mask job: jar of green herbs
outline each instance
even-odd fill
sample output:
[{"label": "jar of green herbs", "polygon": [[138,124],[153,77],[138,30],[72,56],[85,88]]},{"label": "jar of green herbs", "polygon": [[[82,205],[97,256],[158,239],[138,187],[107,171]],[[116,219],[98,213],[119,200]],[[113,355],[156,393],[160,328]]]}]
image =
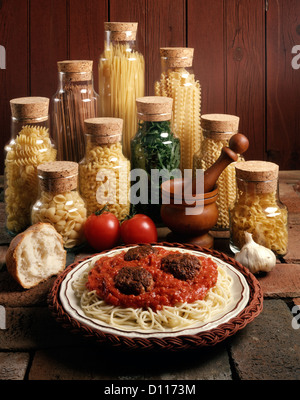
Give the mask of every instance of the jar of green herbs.
[{"label": "jar of green herbs", "polygon": [[[173,133],[171,127],[171,122],[173,99],[168,97],[154,96],[147,96],[136,99],[138,123],[137,133],[131,142],[131,149],[132,185],[131,202],[135,212],[142,213],[149,216],[156,222],[161,222],[160,211],[162,202],[160,186],[163,181],[181,176],[180,167],[180,141]],[[135,175],[141,179],[135,181]]]}]

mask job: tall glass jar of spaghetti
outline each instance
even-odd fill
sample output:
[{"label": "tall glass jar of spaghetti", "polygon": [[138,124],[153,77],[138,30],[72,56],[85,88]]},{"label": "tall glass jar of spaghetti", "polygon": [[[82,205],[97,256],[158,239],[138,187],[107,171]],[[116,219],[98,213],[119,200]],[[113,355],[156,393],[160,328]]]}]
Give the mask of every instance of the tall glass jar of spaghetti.
[{"label": "tall glass jar of spaghetti", "polygon": [[38,172],[40,193],[38,198],[32,208],[31,215],[31,219],[33,224],[40,222],[50,223],[62,237],[65,249],[72,249],[77,248],[85,242],[84,231],[84,225],[86,218],[86,209],[85,204],[77,189],[78,181],[78,163],[66,161],[56,161],[42,164],[38,166]]},{"label": "tall glass jar of spaghetti", "polygon": [[67,60],[57,62],[58,70],[58,89],[51,102],[51,112],[53,136],[56,144],[58,152],[57,159],[59,160],[79,162],[84,157],[84,119],[96,117],[99,97],[94,89],[93,82],[93,61],[87,60]]},{"label": "tall glass jar of spaghetti", "polygon": [[268,248],[274,252],[277,256],[283,256],[287,253],[288,241],[288,214],[286,206],[281,203],[279,198],[278,183],[278,175],[279,167],[274,163],[262,161],[246,161],[236,164],[237,197],[235,203],[230,211],[230,248],[235,253],[240,250],[245,243],[245,232],[251,233],[253,240],[259,244]]},{"label": "tall glass jar of spaghetti", "polygon": [[183,173],[185,169],[193,169],[193,156],[200,148],[202,140],[202,135],[200,123],[201,105],[201,86],[199,80],[197,80],[193,71],[193,61],[194,49],[181,47],[160,48],[161,64],[161,72],[159,80],[155,82],[155,95],[160,96],[164,96],[173,98],[173,109],[171,123],[174,134],[180,139],[182,156],[180,166]]},{"label": "tall glass jar of spaghetti", "polygon": [[113,117],[123,119],[123,151],[125,156],[130,160],[130,142],[135,134],[137,125],[136,116],[136,98],[144,96],[145,84],[145,64],[144,57],[138,48],[137,39],[137,31],[138,23],[109,22],[105,22],[104,27],[105,33],[104,50],[100,57],[98,69],[99,75],[99,94],[100,98],[99,107],[99,117]]},{"label": "tall glass jar of spaghetti", "polygon": [[136,99],[137,107],[138,126],[137,132],[131,143],[131,164],[133,173],[138,171],[143,172],[139,178],[132,176],[132,181],[140,179],[135,185],[131,187],[131,201],[136,211],[150,216],[154,221],[160,223],[161,221],[160,211],[162,202],[161,193],[161,183],[166,180],[181,176],[180,167],[180,158],[181,154],[180,145],[180,141],[174,134],[171,127],[171,120],[173,99],[168,97],[160,96],[148,96]]},{"label": "tall glass jar of spaghetti", "polygon": [[5,196],[6,227],[9,233],[13,235],[17,234],[26,229],[31,224],[30,213],[31,207],[38,195],[38,187],[37,166],[44,162],[56,160],[56,150],[50,136],[49,125],[49,99],[42,97],[23,97],[10,100],[11,116],[11,140],[5,147]]},{"label": "tall glass jar of spaghetti", "polygon": [[[201,116],[201,125],[203,136],[203,141],[200,150],[194,155],[193,166],[193,172],[196,173],[196,169],[200,169],[207,170],[219,157],[224,146],[228,146],[230,138],[235,134],[238,133],[239,117],[234,115],[222,114],[206,114]],[[219,214],[217,222],[213,229],[214,230],[229,230],[229,208],[235,203],[236,193],[235,163],[230,163],[225,169],[218,178],[217,182],[219,193],[217,203]],[[245,160],[240,154],[237,161],[238,162]]]},{"label": "tall glass jar of spaghetti", "polygon": [[81,195],[85,201],[88,215],[96,212],[104,208],[113,213],[120,221],[126,217],[130,211],[130,161],[124,156],[122,148],[122,138],[123,120],[119,118],[104,118],[99,117],[85,120],[85,127],[86,147],[84,159],[79,163],[79,186]]}]

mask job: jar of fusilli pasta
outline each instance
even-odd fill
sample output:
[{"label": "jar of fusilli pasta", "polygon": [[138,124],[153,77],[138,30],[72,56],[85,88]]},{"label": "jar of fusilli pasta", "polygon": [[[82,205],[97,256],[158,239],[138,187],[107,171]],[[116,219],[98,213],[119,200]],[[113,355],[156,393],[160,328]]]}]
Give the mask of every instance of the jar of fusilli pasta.
[{"label": "jar of fusilli pasta", "polygon": [[149,216],[156,222],[161,222],[160,212],[162,201],[160,185],[163,181],[181,176],[180,165],[180,158],[181,154],[180,145],[180,141],[174,134],[171,128],[171,120],[173,99],[168,97],[160,96],[146,96],[136,100],[137,107],[138,125],[137,132],[131,143],[131,164],[133,172],[144,171],[136,185],[140,186],[139,188],[131,187],[131,202],[137,212],[143,213]]},{"label": "jar of fusilli pasta", "polygon": [[286,206],[281,203],[279,198],[278,183],[278,165],[270,162],[260,161],[247,161],[236,164],[237,195],[235,204],[230,211],[230,248],[235,253],[240,250],[245,243],[245,232],[251,233],[254,241],[272,250],[278,256],[282,256],[287,253],[288,239],[288,214]]},{"label": "jar of fusilli pasta", "polygon": [[11,111],[12,115],[11,120],[11,140],[5,147],[5,195],[6,227],[9,233],[13,235],[17,234],[26,229],[31,223],[30,215],[31,207],[38,195],[38,187],[37,166],[44,162],[56,160],[56,150],[50,137],[48,116],[49,102],[49,98],[39,97],[14,98],[10,102]]},{"label": "jar of fusilli pasta", "polygon": [[84,119],[97,117],[99,96],[94,90],[93,77],[93,61],[89,60],[66,60],[57,62],[58,72],[58,86],[57,91],[51,101],[51,117],[53,137],[57,147],[57,160],[78,162],[83,158],[85,141],[84,136]]},{"label": "jar of fusilli pasta", "polygon": [[106,118],[94,118],[85,120],[86,149],[84,158],[79,164],[79,182],[80,192],[86,203],[88,216],[104,207],[115,215],[120,220],[124,219],[130,212],[130,161],[124,156],[122,148],[122,136],[123,120],[119,118]]},{"label": "jar of fusilli pasta", "polygon": [[99,117],[113,117],[123,119],[123,133],[122,142],[124,155],[130,160],[130,141],[135,134],[137,125],[136,116],[136,98],[144,96],[145,84],[145,63],[143,55],[138,48],[137,33],[138,23],[128,22],[104,22],[104,50],[99,59],[98,71],[99,75],[99,94],[100,98],[99,107]]},{"label": "jar of fusilli pasta", "polygon": [[171,122],[172,129],[175,135],[180,139],[181,147],[181,162],[180,166],[182,171],[193,168],[193,156],[200,148],[202,140],[202,135],[200,123],[201,105],[201,86],[199,80],[197,80],[193,71],[193,61],[194,49],[181,47],[160,48],[161,64],[161,72],[159,80],[155,82],[155,96],[164,96],[173,98],[173,106]]},{"label": "jar of fusilli pasta", "polygon": [[73,249],[85,243],[84,230],[84,224],[86,220],[86,209],[85,204],[77,189],[78,183],[78,164],[74,162],[62,161],[56,161],[42,164],[38,166],[38,173],[40,189],[39,199],[33,204],[31,215],[32,223],[45,222],[52,224],[57,231],[62,236],[65,249]]},{"label": "jar of fusilli pasta", "polygon": [[[196,174],[196,170],[199,169],[207,170],[219,157],[224,146],[228,146],[230,138],[235,134],[238,133],[239,117],[237,116],[225,114],[207,114],[201,116],[201,125],[203,136],[201,148],[194,156],[193,165],[193,173]],[[236,188],[235,167],[236,161],[227,166],[218,178],[217,183],[219,191],[219,195],[217,203],[219,213],[218,220],[213,230],[229,230],[229,208],[234,204],[236,196]],[[245,159],[239,154],[237,162],[243,161]]]}]

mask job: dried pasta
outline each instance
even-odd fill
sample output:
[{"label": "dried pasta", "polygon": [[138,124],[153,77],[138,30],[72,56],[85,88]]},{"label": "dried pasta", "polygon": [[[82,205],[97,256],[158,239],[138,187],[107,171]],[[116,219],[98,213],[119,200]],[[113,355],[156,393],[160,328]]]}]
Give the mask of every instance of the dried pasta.
[{"label": "dried pasta", "polygon": [[77,191],[75,190],[62,193],[54,193],[42,191],[40,198],[33,206],[31,215],[32,223],[45,222],[52,224],[57,231],[62,236],[65,248],[73,248],[81,244],[85,241],[83,228],[86,218],[86,210],[84,202]]},{"label": "dried pasta", "polygon": [[181,145],[181,169],[193,169],[193,156],[200,148],[202,140],[202,133],[200,124],[201,102],[201,87],[199,81],[195,79],[195,75],[190,73],[184,68],[175,68],[161,74],[160,81],[155,82],[155,96],[164,96],[173,98],[173,110],[171,123],[174,134],[180,139]]},{"label": "dried pasta", "polygon": [[5,194],[6,224],[7,229],[13,233],[18,233],[24,230],[30,223],[30,213],[31,207],[38,195],[38,187],[37,166],[48,161],[54,161],[56,158],[56,151],[50,139],[48,129],[41,126],[24,125],[21,130],[13,141],[7,146],[7,153],[5,161],[5,181],[6,185]]},{"label": "dried pasta", "polygon": [[144,96],[145,76],[145,64],[143,55],[140,53],[131,49],[128,44],[118,43],[115,44],[105,45],[104,53],[101,55],[99,63],[99,95],[101,99],[99,103],[99,117],[113,117],[122,118],[124,123],[123,138],[123,150],[126,157],[130,160],[130,143],[137,130],[136,98]]}]

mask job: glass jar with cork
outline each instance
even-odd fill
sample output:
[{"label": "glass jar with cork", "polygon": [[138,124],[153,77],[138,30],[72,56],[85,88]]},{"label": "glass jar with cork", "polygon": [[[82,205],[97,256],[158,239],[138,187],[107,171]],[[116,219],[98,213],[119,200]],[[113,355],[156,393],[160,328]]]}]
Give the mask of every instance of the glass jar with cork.
[{"label": "glass jar with cork", "polygon": [[278,177],[279,167],[275,163],[253,160],[255,161],[247,161],[236,164],[237,197],[235,203],[230,211],[230,248],[235,253],[239,251],[245,243],[245,232],[251,233],[254,241],[259,244],[270,249],[278,256],[283,256],[287,253],[288,239],[288,214],[286,206],[281,203],[279,198],[278,183]]},{"label": "glass jar with cork", "polygon": [[62,236],[65,249],[73,249],[85,243],[84,230],[84,224],[86,220],[86,209],[85,204],[79,193],[77,188],[78,184],[78,164],[74,162],[62,161],[56,161],[42,164],[38,166],[38,173],[40,188],[40,194],[38,199],[32,207],[31,216],[31,220],[33,224],[40,222],[46,222],[52,224],[57,231]]},{"label": "glass jar with cork", "polygon": [[202,139],[202,135],[200,123],[201,105],[201,86],[199,80],[197,80],[193,71],[193,63],[194,49],[182,47],[168,47],[166,48],[160,48],[161,64],[161,72],[159,80],[155,82],[154,88],[156,96],[164,96],[173,98],[173,109],[171,123],[174,134],[180,139],[182,156],[181,159],[181,170],[193,168],[193,155],[200,150]]},{"label": "glass jar with cork", "polygon": [[123,119],[123,151],[125,156],[130,160],[130,141],[136,133],[136,98],[144,96],[145,86],[145,63],[143,55],[138,48],[137,33],[138,23],[134,22],[104,22],[104,50],[99,59],[98,71],[99,77],[99,94],[100,98],[99,107],[99,117],[113,117]]},{"label": "glass jar with cork", "polygon": [[99,95],[94,91],[93,78],[93,61],[89,60],[67,60],[57,62],[58,72],[58,88],[56,93],[53,97],[51,103],[52,130],[54,139],[57,146],[58,153],[57,160],[78,162],[84,157],[84,120],[88,118],[92,118],[97,116]]},{"label": "glass jar with cork", "polygon": [[[239,122],[239,117],[234,115],[224,114],[206,114],[201,116],[201,125],[203,136],[203,141],[200,150],[194,155],[193,168],[194,175],[196,173],[196,169],[201,169],[206,170],[213,165],[220,155],[223,147],[229,145],[230,138],[238,132]],[[229,208],[234,204],[236,196],[236,183],[235,168],[236,162],[233,162],[224,169],[217,181],[219,194],[217,204],[219,214],[217,222],[213,229],[214,230],[229,230]],[[237,162],[244,161],[243,156],[239,155]]]},{"label": "glass jar with cork", "polygon": [[142,188],[138,196],[132,191],[131,201],[134,205],[136,211],[146,214],[156,221],[160,223],[161,193],[160,186],[162,181],[181,176],[180,169],[180,158],[181,154],[180,145],[180,141],[174,134],[171,128],[171,120],[173,99],[168,97],[160,96],[146,96],[136,100],[137,107],[138,127],[137,132],[131,143],[131,161],[132,169],[139,169],[145,171],[145,176],[141,183]]},{"label": "glass jar with cork", "polygon": [[86,149],[84,158],[79,164],[79,186],[81,194],[86,203],[88,215],[98,211],[106,206],[106,209],[114,214],[120,221],[126,217],[130,211],[130,161],[124,156],[122,148],[122,138],[123,120],[119,118],[104,118],[99,117],[85,120]]},{"label": "glass jar with cork", "polygon": [[9,233],[13,235],[20,233],[30,225],[31,221],[30,215],[31,207],[38,195],[38,187],[37,166],[42,163],[56,160],[56,150],[50,136],[48,115],[49,113],[49,99],[44,97],[23,97],[10,100],[11,116],[11,140],[5,147],[5,169],[4,173],[5,181],[5,195],[6,227]]}]

